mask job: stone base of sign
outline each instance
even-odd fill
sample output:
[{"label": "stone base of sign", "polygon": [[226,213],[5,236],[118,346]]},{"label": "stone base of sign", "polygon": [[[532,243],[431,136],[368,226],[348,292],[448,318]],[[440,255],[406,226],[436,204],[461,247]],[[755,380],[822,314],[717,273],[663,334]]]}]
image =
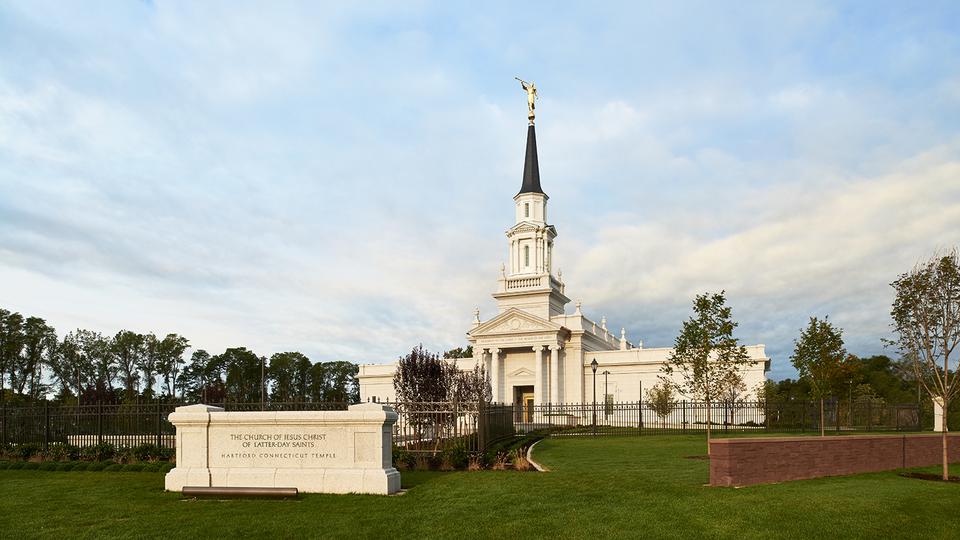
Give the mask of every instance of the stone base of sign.
[{"label": "stone base of sign", "polygon": [[345,493],[392,494],[400,490],[400,474],[392,465],[392,428],[398,416],[387,404],[368,403],[352,406],[345,411],[226,412],[222,408],[203,405],[180,407],[169,417],[177,430],[177,466],[165,476],[165,489],[178,492],[187,486],[236,487],[293,487],[307,493]]}]

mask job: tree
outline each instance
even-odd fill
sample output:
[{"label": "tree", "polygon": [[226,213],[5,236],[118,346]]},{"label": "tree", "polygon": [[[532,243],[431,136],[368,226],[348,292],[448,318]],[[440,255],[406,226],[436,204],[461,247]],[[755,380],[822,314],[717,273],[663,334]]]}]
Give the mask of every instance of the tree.
[{"label": "tree", "polygon": [[20,360],[24,342],[23,328],[24,320],[22,314],[0,309],[0,399],[2,399],[5,382],[9,379],[11,392],[15,391],[17,384],[16,376],[17,372],[16,367]]},{"label": "tree", "polygon": [[143,354],[140,358],[138,366],[142,374],[145,387],[142,395],[151,400],[154,394],[153,387],[161,359],[160,342],[152,332],[143,336],[144,340],[143,344],[144,350]]},{"label": "tree", "polygon": [[271,385],[270,400],[280,402],[287,402],[303,397],[297,392],[300,381],[302,365],[303,360],[310,366],[309,359],[301,353],[297,352],[276,353],[270,357],[267,378]]},{"label": "tree", "polygon": [[492,399],[492,389],[489,378],[483,365],[477,362],[472,370],[459,370],[452,363],[453,370],[446,370],[451,373],[454,378],[451,388],[451,396],[449,396],[453,401],[464,402],[481,402],[489,403]]},{"label": "tree", "polygon": [[226,396],[229,400],[239,402],[256,402],[260,400],[262,379],[261,360],[256,354],[244,347],[227,348],[223,354],[218,356],[215,361],[223,363],[226,375]]},{"label": "tree", "polygon": [[180,366],[184,363],[183,359],[183,355],[189,347],[189,341],[185,338],[174,333],[166,335],[160,342],[157,347],[158,360],[156,366],[157,372],[163,381],[166,395],[175,398],[177,377],[180,370]]},{"label": "tree", "polygon": [[424,349],[422,344],[412,349],[410,353],[398,360],[393,382],[397,400],[403,402],[445,402],[450,394],[452,380],[448,373],[449,369],[448,364],[442,361],[439,356]]},{"label": "tree", "polygon": [[912,359],[916,378],[932,399],[940,402],[944,412],[944,424],[942,432],[942,480],[948,480],[948,447],[946,413],[952,399],[960,390],[957,378],[959,374],[955,365],[951,366],[953,355],[960,340],[960,255],[955,248],[944,255],[936,254],[928,260],[920,262],[909,272],[901,275],[891,284],[896,294],[891,313],[894,329],[898,338],[896,342],[903,356]]},{"label": "tree", "polygon": [[807,329],[801,330],[800,336],[795,342],[795,349],[791,359],[801,378],[806,378],[810,381],[812,397],[819,400],[821,437],[825,435],[824,416],[824,400],[826,396],[831,395],[844,374],[843,363],[847,356],[842,337],[842,330],[832,325],[826,316],[823,320],[811,316]]},{"label": "tree", "polygon": [[118,371],[124,385],[126,401],[133,401],[136,397],[139,380],[139,368],[145,354],[145,339],[143,335],[127,330],[121,330],[114,337],[110,346],[116,359]]},{"label": "tree", "polygon": [[46,387],[42,378],[42,369],[44,350],[49,344],[49,335],[56,332],[42,319],[37,317],[28,317],[23,324],[23,346],[20,361],[15,363],[15,370],[17,386],[14,392],[26,396],[28,388],[31,399],[37,399],[41,394],[45,395]]},{"label": "tree", "polygon": [[354,403],[359,402],[359,388],[356,376],[358,374],[359,368],[356,364],[345,361],[332,361],[324,363],[324,370],[326,374],[328,382],[327,386],[328,390],[325,396],[326,401],[337,402]]},{"label": "tree", "polygon": [[[712,403],[717,399],[722,383],[738,372],[750,361],[746,350],[732,334],[737,325],[732,319],[732,309],[725,305],[725,292],[698,295],[693,302],[694,315],[685,321],[665,364],[662,368],[661,381],[671,385],[680,392],[704,401],[708,412],[707,429],[708,455],[712,420]],[[675,380],[675,375],[679,375],[680,381]]]},{"label": "tree", "polygon": [[183,371],[179,380],[183,396],[188,400],[203,403],[216,403],[224,401],[225,397],[224,373],[223,364],[220,358],[212,356],[205,350],[199,349],[192,354],[190,363]]},{"label": "tree", "polygon": [[473,358],[473,349],[471,344],[465,348],[458,347],[447,351],[443,353],[443,359]]},{"label": "tree", "polygon": [[721,382],[718,395],[724,404],[725,410],[725,423],[729,425],[733,423],[735,413],[744,407],[744,399],[747,388],[740,373],[736,372],[730,372]]},{"label": "tree", "polygon": [[114,356],[110,346],[111,341],[98,332],[80,329],[76,335],[79,342],[81,354],[85,357],[84,364],[90,369],[93,386],[91,390],[97,401],[111,400],[115,398],[112,385],[118,371]]},{"label": "tree", "polygon": [[663,421],[675,409],[677,401],[675,395],[674,386],[661,381],[656,384],[645,392],[646,401],[658,417]]}]

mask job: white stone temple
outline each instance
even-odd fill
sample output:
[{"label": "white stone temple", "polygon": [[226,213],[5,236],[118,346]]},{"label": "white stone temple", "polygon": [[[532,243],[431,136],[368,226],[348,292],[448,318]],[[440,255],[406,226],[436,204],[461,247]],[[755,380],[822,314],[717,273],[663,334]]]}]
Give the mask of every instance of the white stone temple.
[{"label": "white stone temple", "polygon": [[[477,363],[483,363],[490,377],[494,402],[529,406],[533,404],[589,403],[593,398],[595,376],[597,401],[634,402],[641,400],[641,393],[656,385],[671,348],[643,348],[642,342],[630,343],[621,327],[619,335],[609,331],[605,316],[599,323],[586,317],[578,301],[571,313],[562,275],[553,272],[553,252],[557,231],[548,221],[547,205],[549,198],[541,188],[534,126],[531,121],[528,131],[522,187],[514,199],[515,224],[506,232],[509,264],[501,268],[497,290],[492,295],[497,302],[498,314],[482,322],[478,310],[467,338],[474,351],[474,358],[456,360],[460,369],[473,369]],[[361,401],[394,401],[393,376],[396,364],[361,364],[358,375]],[[752,361],[741,373],[747,401],[752,400],[754,389],[765,380],[770,363],[761,344],[746,347]],[[598,364],[596,376],[590,364],[594,359]]]}]

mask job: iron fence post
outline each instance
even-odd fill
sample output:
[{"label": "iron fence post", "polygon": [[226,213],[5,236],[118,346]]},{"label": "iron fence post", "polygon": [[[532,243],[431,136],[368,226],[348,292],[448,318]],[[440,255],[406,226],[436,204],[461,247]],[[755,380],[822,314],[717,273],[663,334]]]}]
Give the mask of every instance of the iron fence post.
[{"label": "iron fence post", "polygon": [[161,412],[160,401],[159,396],[156,403],[156,445],[158,448],[162,446],[161,421]]},{"label": "iron fence post", "polygon": [[868,400],[867,403],[867,430],[868,432],[872,431],[872,404],[870,400]]},{"label": "iron fence post", "polygon": [[103,409],[102,402],[98,400],[97,405],[97,444],[102,446],[103,440],[103,429],[102,431]]},{"label": "iron fence post", "polygon": [[2,412],[0,412],[0,444],[6,445],[7,441],[7,405],[5,400],[2,405]]},{"label": "iron fence post", "polygon": [[49,406],[49,402],[45,400],[44,403],[44,443],[43,447],[46,452],[49,448],[50,426]]},{"label": "iron fence post", "polygon": [[807,403],[804,399],[801,403],[802,408],[801,415],[801,432],[805,432],[805,426],[807,407]]},{"label": "iron fence post", "polygon": [[642,402],[642,398],[638,403],[638,427],[639,435],[643,436],[642,435],[643,427],[643,417]]},{"label": "iron fence post", "polygon": [[484,399],[480,399],[478,402],[478,441],[479,451],[484,451],[486,447],[486,437],[487,421],[488,421]]},{"label": "iron fence post", "polygon": [[685,435],[687,427],[687,404],[686,400],[682,400],[682,431]]}]

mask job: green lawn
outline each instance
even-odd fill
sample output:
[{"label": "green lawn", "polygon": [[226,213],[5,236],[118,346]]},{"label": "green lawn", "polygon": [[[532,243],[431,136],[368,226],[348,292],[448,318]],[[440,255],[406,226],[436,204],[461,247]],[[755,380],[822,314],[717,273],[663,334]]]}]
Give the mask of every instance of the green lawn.
[{"label": "green lawn", "polygon": [[891,538],[957,538],[960,534],[960,485],[901,478],[894,472],[812,480],[737,489],[707,487],[708,462],[683,458],[705,452],[704,439],[696,436],[546,439],[537,446],[534,457],[552,469],[549,473],[495,472],[403,473],[406,494],[392,497],[304,495],[298,500],[182,500],[178,494],[162,492],[162,475],[155,473],[0,471],[0,538],[61,537],[111,537],[428,538],[604,538],[611,537],[726,538]]}]

